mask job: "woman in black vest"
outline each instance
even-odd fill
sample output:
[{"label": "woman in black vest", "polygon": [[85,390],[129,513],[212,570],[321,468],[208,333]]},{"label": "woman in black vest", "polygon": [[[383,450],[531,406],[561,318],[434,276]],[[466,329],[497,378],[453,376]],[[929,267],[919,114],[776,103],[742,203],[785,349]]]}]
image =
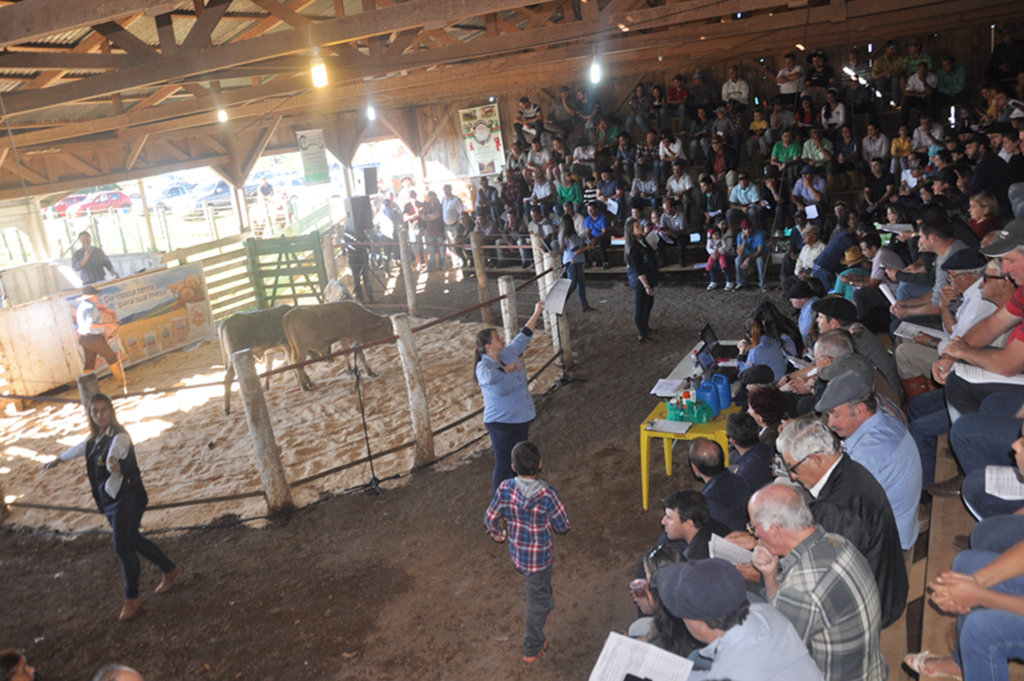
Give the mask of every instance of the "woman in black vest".
[{"label": "woman in black vest", "polygon": [[654,288],[657,284],[659,270],[658,269],[656,252],[646,239],[645,230],[640,222],[631,218],[626,221],[624,232],[625,236],[625,252],[629,285],[633,289],[635,310],[634,317],[638,332],[640,343],[652,343],[657,342],[650,335],[649,319],[654,302]]},{"label": "woman in black vest", "polygon": [[120,614],[120,620],[128,620],[137,613],[141,605],[139,594],[140,555],[155,564],[163,572],[163,578],[156,590],[157,594],[167,592],[181,571],[181,567],[170,560],[156,544],[140,534],[139,528],[148,500],[135,455],[134,447],[126,430],[117,422],[111,400],[107,395],[99,393],[90,398],[88,412],[91,435],[87,440],[69,449],[43,467],[47,471],[65,461],[84,456],[86,460],[86,471],[98,509],[105,515],[112,528],[114,548],[122,567],[126,586],[126,599]]}]

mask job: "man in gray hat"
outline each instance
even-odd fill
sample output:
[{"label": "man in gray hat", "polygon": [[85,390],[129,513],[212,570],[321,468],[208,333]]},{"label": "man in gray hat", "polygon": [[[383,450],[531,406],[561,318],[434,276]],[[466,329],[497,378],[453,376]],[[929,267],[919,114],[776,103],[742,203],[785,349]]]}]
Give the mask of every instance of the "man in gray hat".
[{"label": "man in gray hat", "polygon": [[703,681],[707,679],[729,679],[733,681],[823,681],[822,673],[811,657],[793,626],[786,617],[768,604],[748,604],[744,579],[733,565],[719,557],[667,566],[654,573],[653,584],[658,594],[659,606],[668,615],[682,621],[688,631],[699,641],[707,645],[695,653],[710,662],[710,669],[691,671],[688,681]]},{"label": "man in gray hat", "polygon": [[[947,403],[952,422],[961,414],[978,412],[981,403],[988,395],[998,392],[1024,392],[1024,386],[994,381],[978,383],[967,381],[955,373],[951,373],[954,362],[958,360],[1006,377],[1015,376],[1024,371],[1024,288],[1019,288],[1012,299],[990,316],[976,324],[962,337],[952,338],[933,368],[933,376],[939,383],[945,383]],[[980,250],[985,256],[1002,258],[1002,270],[1004,275],[1010,276],[1019,287],[1024,287],[1024,218],[1010,221],[991,244]],[[1005,332],[1012,332],[1005,348],[988,347]]]},{"label": "man in gray hat", "polygon": [[828,385],[815,406],[816,411],[827,414],[830,428],[844,440],[849,456],[869,470],[885,491],[897,523],[902,549],[906,551],[912,548],[919,534],[918,504],[922,487],[921,459],[916,446],[905,425],[891,415],[880,412],[874,390],[874,371],[868,362],[859,363],[854,360],[849,370],[830,379]]}]

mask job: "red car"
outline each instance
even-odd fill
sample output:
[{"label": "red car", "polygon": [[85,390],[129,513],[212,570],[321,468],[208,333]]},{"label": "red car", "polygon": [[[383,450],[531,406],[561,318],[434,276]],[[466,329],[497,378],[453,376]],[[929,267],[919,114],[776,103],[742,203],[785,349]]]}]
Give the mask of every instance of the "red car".
[{"label": "red car", "polygon": [[117,210],[125,208],[131,208],[132,204],[131,198],[122,192],[118,191],[106,191],[94,193],[70,208],[71,214],[75,216],[84,215],[87,210],[93,213],[102,213],[111,210]]},{"label": "red car", "polygon": [[69,208],[84,201],[88,195],[84,194],[71,194],[52,206],[51,209],[56,216],[60,217],[64,217]]}]

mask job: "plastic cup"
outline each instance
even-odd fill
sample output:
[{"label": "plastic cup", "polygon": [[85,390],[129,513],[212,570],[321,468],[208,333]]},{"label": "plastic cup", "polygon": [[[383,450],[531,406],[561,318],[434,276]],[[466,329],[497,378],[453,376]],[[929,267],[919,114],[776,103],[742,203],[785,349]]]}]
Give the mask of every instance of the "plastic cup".
[{"label": "plastic cup", "polygon": [[646,579],[636,579],[631,581],[629,585],[630,590],[634,597],[640,598],[647,593],[648,583]]}]

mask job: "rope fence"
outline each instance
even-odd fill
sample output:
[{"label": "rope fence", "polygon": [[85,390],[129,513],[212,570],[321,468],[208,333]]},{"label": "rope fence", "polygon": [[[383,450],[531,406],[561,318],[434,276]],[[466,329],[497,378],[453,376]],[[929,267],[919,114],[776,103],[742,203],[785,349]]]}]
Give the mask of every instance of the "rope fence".
[{"label": "rope fence", "polygon": [[[447,424],[435,429],[417,429],[413,389],[409,386],[410,396],[409,410],[412,414],[414,438],[381,451],[340,464],[293,481],[285,481],[278,457],[277,446],[273,447],[273,456],[280,471],[280,483],[284,488],[288,503],[283,506],[275,507],[275,497],[280,496],[267,481],[261,449],[252,419],[248,418],[257,456],[257,462],[266,489],[262,490],[149,505],[148,510],[164,510],[258,498],[263,498],[267,501],[271,516],[292,508],[289,491],[327,477],[395,455],[414,447],[417,453],[412,467],[405,474],[396,474],[387,479],[406,475],[430,465],[483,438],[483,434],[440,458],[433,456],[433,438],[442,435],[483,414],[483,408],[479,408]],[[398,342],[407,380],[411,370],[402,345],[411,341],[412,335],[502,301],[511,301],[511,305],[502,305],[506,329],[518,325],[514,294],[535,283],[539,284],[541,298],[552,281],[556,266],[548,262],[548,267],[515,287],[511,287],[512,277],[505,277],[502,283],[504,293],[471,306],[411,328],[403,315],[404,328],[410,332],[408,339],[404,339],[398,325],[397,318],[392,318],[396,328],[394,335],[318,357],[267,370],[259,374],[255,372],[252,355],[247,350],[236,354],[237,379],[241,385],[244,395],[252,390],[249,380],[243,380],[240,358],[247,360],[252,372],[249,378],[255,380],[255,390],[258,394],[257,398],[265,413],[266,407],[258,381],[272,375],[355,353],[356,351]],[[137,398],[192,389],[219,388],[224,386],[223,380],[190,385],[157,387],[123,395],[114,395],[111,399]],[[7,507],[90,514],[99,514],[99,510],[70,506],[15,501],[6,503]],[[8,394],[0,398],[67,404],[80,404],[81,400],[57,397],[12,395]],[[528,385],[532,383],[558,359],[558,343],[554,329],[549,326],[555,351],[549,359],[528,378]],[[366,427],[364,423],[362,436],[341,444],[327,452],[323,452],[324,456],[351,449],[366,437]],[[85,397],[85,379],[89,379],[98,393],[98,383],[94,375],[90,374],[79,379],[79,387]],[[433,410],[435,416],[445,413],[459,404],[455,402]],[[429,460],[420,456],[424,446],[424,434],[429,441]],[[394,413],[406,411],[402,407],[384,415],[376,414],[378,418],[386,417],[393,420]],[[419,373],[419,381],[423,380],[417,361],[412,373]],[[441,376],[450,376],[464,370],[454,369]],[[267,429],[269,432],[269,416],[266,416]],[[427,395],[423,384],[423,399]],[[245,409],[250,410],[248,398]],[[538,248],[535,239],[534,250]],[[510,313],[514,319],[507,319]],[[254,519],[268,516],[255,516]],[[272,431],[270,437],[273,443]]]}]

